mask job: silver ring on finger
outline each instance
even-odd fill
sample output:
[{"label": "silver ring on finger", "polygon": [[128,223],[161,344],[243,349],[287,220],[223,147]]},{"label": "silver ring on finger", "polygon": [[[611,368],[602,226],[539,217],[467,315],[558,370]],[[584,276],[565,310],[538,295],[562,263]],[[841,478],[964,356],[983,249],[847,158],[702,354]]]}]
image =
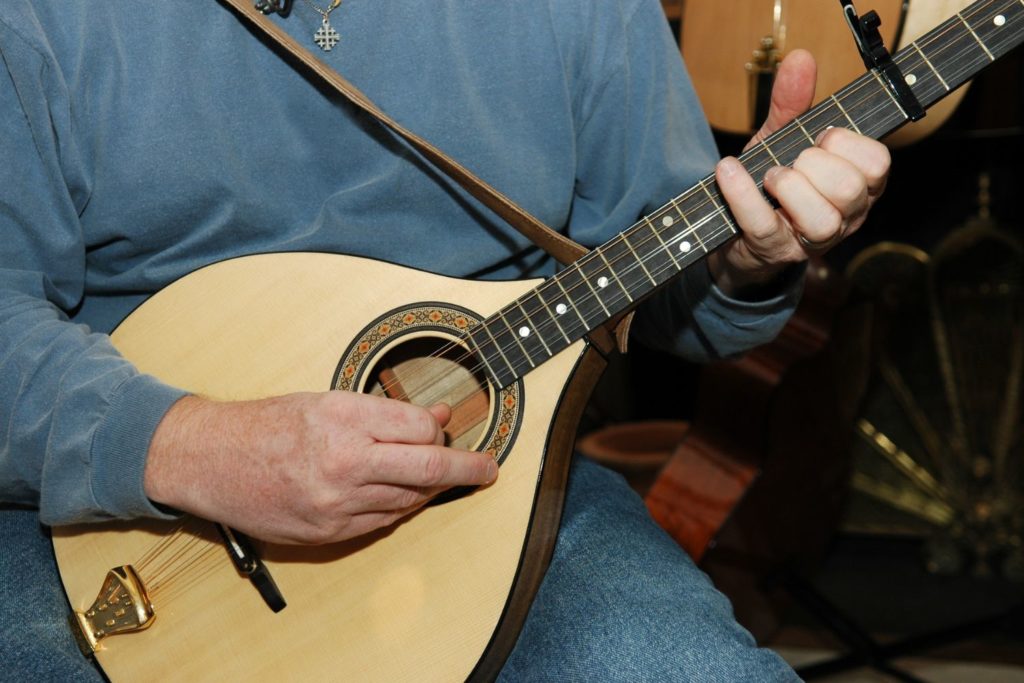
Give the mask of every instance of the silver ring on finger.
[{"label": "silver ring on finger", "polygon": [[801,233],[797,233],[797,239],[806,252],[811,253],[819,254],[827,251],[840,242],[843,238],[843,231],[839,230],[827,239],[819,241],[813,241],[808,239]]}]

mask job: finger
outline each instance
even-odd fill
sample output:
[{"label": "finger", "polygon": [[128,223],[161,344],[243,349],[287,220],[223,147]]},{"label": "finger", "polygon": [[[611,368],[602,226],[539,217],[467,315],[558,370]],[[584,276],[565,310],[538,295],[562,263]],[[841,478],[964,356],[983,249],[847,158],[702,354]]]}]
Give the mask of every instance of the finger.
[{"label": "finger", "polygon": [[453,413],[451,408],[448,404],[440,403],[429,407],[429,411],[437,421],[440,428],[437,433],[434,441],[435,445],[445,445],[445,436],[443,429],[450,421]]},{"label": "finger", "polygon": [[435,444],[443,442],[443,431],[438,418],[431,410],[402,401],[366,395],[360,395],[358,404],[359,408],[357,416],[358,426],[374,440],[387,443]]},{"label": "finger", "polygon": [[794,234],[790,238],[795,239],[802,235],[804,239],[811,243],[827,243],[843,230],[845,218],[839,209],[825,197],[806,175],[794,169],[778,167],[767,172],[765,179],[765,188],[778,202],[781,208],[787,215]]},{"label": "finger", "polygon": [[429,487],[407,486],[387,484],[369,484],[359,488],[349,502],[353,514],[376,511],[397,511],[413,509],[421,506],[446,489],[441,487]]},{"label": "finger", "polygon": [[769,111],[765,122],[747,146],[748,148],[764,139],[787,124],[796,116],[807,110],[813,103],[817,70],[815,60],[809,52],[797,49],[788,54],[780,64],[774,80]]},{"label": "finger", "polygon": [[880,142],[843,128],[830,128],[820,135],[816,146],[846,160],[857,168],[867,183],[868,196],[873,198],[878,196],[884,191],[891,163],[891,155],[888,148]]},{"label": "finger", "polygon": [[749,174],[738,160],[732,157],[726,157],[720,161],[716,169],[716,178],[720,190],[743,233],[745,238],[764,243],[778,240],[780,222],[776,212]]},{"label": "finger", "polygon": [[494,459],[488,455],[438,446],[418,446],[399,444],[378,444],[372,451],[370,469],[366,478],[367,483],[394,484],[407,486],[448,488],[453,486],[490,484],[497,477],[498,469]]}]

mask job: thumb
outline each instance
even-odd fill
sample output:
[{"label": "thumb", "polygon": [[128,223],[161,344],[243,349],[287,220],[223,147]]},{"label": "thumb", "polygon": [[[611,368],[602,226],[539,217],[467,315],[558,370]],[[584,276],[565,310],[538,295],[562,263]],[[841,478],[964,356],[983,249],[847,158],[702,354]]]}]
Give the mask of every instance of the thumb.
[{"label": "thumb", "polygon": [[447,426],[452,417],[452,409],[448,404],[442,403],[438,403],[428,407],[428,409],[437,421],[441,429],[438,430],[435,442],[438,445],[444,445],[445,439],[443,428]]},{"label": "thumb", "polygon": [[795,50],[786,56],[780,64],[774,81],[769,112],[765,122],[747,145],[749,147],[760,142],[787,124],[796,116],[806,111],[813,102],[817,70],[816,63],[812,55],[805,50]]}]

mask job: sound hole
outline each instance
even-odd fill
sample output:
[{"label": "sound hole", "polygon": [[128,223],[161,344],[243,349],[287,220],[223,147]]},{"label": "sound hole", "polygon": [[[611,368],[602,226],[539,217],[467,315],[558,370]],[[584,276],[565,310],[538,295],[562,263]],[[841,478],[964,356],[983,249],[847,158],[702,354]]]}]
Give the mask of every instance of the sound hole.
[{"label": "sound hole", "polygon": [[446,445],[470,450],[479,448],[485,436],[493,402],[492,391],[480,364],[469,351],[449,338],[433,336],[418,336],[404,340],[389,348],[372,365],[363,388],[363,392],[410,402],[424,407],[444,402],[452,409],[452,416],[445,428]]}]

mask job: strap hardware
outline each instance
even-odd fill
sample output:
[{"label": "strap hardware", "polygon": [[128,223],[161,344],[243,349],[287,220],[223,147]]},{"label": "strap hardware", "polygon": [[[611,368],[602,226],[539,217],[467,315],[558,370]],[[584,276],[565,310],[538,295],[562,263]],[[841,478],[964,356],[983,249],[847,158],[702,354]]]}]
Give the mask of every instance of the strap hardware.
[{"label": "strap hardware", "polygon": [[273,13],[279,14],[283,17],[287,17],[291,11],[293,0],[254,0],[254,8],[266,16]]}]

